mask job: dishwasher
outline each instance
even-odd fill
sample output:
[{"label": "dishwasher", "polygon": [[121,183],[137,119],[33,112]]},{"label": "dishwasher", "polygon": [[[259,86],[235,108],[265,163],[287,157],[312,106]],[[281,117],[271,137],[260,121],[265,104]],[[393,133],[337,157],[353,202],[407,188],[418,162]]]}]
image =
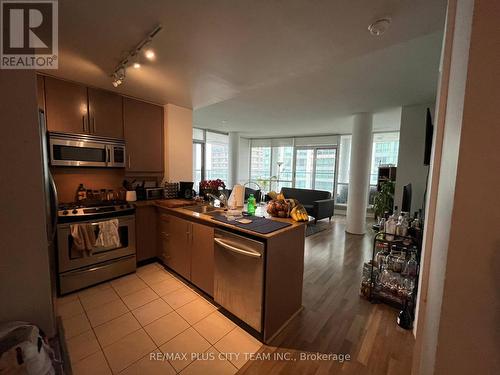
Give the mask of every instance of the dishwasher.
[{"label": "dishwasher", "polygon": [[214,300],[228,311],[259,332],[262,332],[263,291],[264,279],[264,270],[265,246],[264,242],[251,239],[223,230],[216,229],[214,239],[214,258],[215,262],[214,277]]}]

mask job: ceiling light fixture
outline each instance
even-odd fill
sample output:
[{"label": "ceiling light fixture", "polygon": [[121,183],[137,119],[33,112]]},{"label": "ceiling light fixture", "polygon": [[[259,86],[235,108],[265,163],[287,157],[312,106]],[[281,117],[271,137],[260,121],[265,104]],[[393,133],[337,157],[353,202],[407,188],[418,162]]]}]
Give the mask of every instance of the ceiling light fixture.
[{"label": "ceiling light fixture", "polygon": [[380,36],[384,34],[389,28],[391,23],[391,19],[390,17],[386,17],[377,20],[368,26],[368,29],[371,35],[376,36]]},{"label": "ceiling light fixture", "polygon": [[[112,83],[114,87],[120,86],[123,82],[125,78],[125,70],[132,62],[145,46],[149,44],[158,33],[162,30],[162,26],[158,25],[142,40],[128,53],[126,57],[119,62],[110,76],[111,76],[113,80]],[[136,62],[131,65],[137,69],[141,67],[140,63]],[[145,52],[150,51],[153,53],[153,58],[149,58],[150,60],[154,59],[154,52],[149,49]]]},{"label": "ceiling light fixture", "polygon": [[147,59],[152,60],[155,58],[155,54],[153,50],[149,49],[147,50],[146,50],[144,54]]}]

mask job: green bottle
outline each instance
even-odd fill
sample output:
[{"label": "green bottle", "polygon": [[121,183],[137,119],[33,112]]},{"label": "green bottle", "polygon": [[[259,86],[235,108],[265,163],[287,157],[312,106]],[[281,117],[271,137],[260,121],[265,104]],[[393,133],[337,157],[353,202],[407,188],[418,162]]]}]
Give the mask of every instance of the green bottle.
[{"label": "green bottle", "polygon": [[256,208],[256,200],[253,194],[250,194],[247,203],[247,210],[248,214],[253,215],[255,214]]}]

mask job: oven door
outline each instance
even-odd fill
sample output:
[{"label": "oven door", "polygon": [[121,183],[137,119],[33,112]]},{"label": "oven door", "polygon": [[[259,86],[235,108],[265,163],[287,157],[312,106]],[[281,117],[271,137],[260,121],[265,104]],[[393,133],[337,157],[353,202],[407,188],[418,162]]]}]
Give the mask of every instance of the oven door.
[{"label": "oven door", "polygon": [[109,158],[106,144],[104,143],[81,140],[75,140],[51,137],[49,142],[50,148],[50,161],[52,166],[78,166],[101,167],[106,167]]},{"label": "oven door", "polygon": [[[135,255],[136,251],[135,242],[135,219],[134,215],[130,215],[115,218],[119,220],[119,226],[118,230],[120,239],[120,247],[110,247],[112,248],[96,247],[91,253],[84,251],[78,251],[73,248],[73,238],[71,235],[71,223],[59,224],[57,228],[58,270],[61,273],[73,270],[130,255]],[[103,221],[110,220],[110,218],[100,220],[77,222],[79,224],[90,224],[95,229],[96,239],[98,234],[98,224]]]}]

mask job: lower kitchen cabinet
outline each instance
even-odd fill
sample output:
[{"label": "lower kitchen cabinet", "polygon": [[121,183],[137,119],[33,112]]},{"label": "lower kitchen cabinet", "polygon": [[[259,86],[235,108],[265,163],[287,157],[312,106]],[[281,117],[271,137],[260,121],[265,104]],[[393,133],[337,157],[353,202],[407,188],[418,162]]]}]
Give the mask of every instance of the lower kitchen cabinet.
[{"label": "lower kitchen cabinet", "polygon": [[161,253],[164,263],[169,267],[185,278],[190,280],[190,261],[191,257],[190,250],[191,234],[190,236],[191,222],[172,215],[160,214],[160,236],[162,243]]},{"label": "lower kitchen cabinet", "polygon": [[214,236],[214,228],[204,225],[196,223],[192,223],[191,260],[191,281],[198,287],[211,296],[213,296],[214,286],[214,244],[213,240]]},{"label": "lower kitchen cabinet", "polygon": [[155,206],[136,206],[136,255],[137,261],[140,261],[157,257],[157,239],[158,237],[156,231],[157,215]]},{"label": "lower kitchen cabinet", "polygon": [[165,264],[170,268],[191,282],[209,295],[213,295],[214,273],[214,249],[213,245],[214,229],[209,226],[196,223],[180,218],[176,216],[160,212],[159,217],[159,226],[160,256]]}]

